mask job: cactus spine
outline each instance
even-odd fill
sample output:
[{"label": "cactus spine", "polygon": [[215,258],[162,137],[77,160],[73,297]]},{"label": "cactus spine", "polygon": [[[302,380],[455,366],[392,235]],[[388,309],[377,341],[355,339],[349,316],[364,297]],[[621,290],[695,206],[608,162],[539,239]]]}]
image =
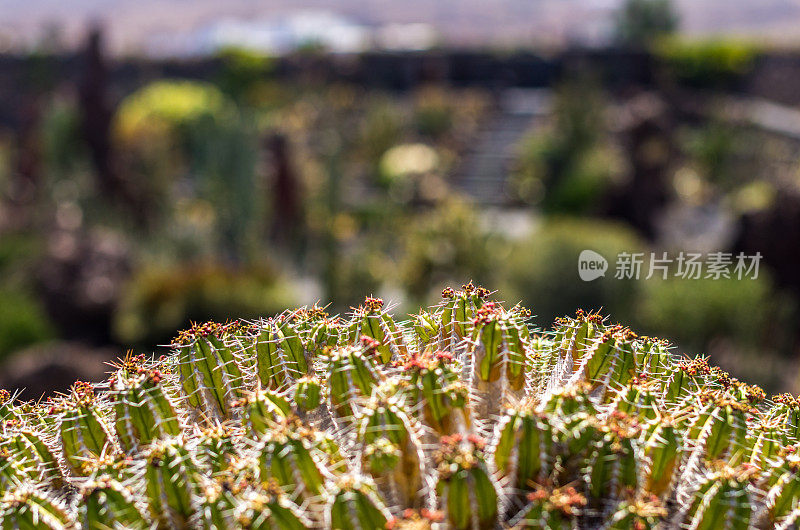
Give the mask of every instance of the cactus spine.
[{"label": "cactus spine", "polygon": [[21,403],[7,390],[0,393],[0,528],[271,529],[331,528],[340,530],[529,528],[794,528],[800,520],[800,401],[786,394],[768,400],[761,389],[737,381],[702,358],[688,359],[671,352],[667,344],[579,310],[575,318],[560,318],[551,331],[538,331],[528,325],[529,311],[490,300],[490,291],[470,284],[459,290],[445,288],[441,303],[404,321],[395,319],[380,299],[369,298],[348,317],[330,317],[319,307],[303,308],[260,321],[197,325],[179,334],[170,353],[157,360],[127,354],[104,384],[76,383],[68,394],[42,403]]}]

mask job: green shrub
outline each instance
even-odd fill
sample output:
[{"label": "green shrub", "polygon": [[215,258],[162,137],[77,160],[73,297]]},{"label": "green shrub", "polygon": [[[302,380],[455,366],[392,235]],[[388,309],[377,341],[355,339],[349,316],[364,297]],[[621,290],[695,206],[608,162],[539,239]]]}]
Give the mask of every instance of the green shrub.
[{"label": "green shrub", "polygon": [[432,86],[421,90],[417,93],[413,115],[413,121],[417,132],[424,137],[439,139],[450,132],[453,125],[455,112],[452,101],[445,90]]},{"label": "green shrub", "polygon": [[[629,229],[619,224],[595,220],[560,219],[554,218],[543,222],[530,237],[515,243],[508,254],[501,261],[493,261],[501,289],[510,303],[519,301],[533,309],[534,313],[544,321],[549,321],[570,311],[573,306],[602,311],[614,319],[623,321],[635,318],[635,303],[638,296],[639,282],[627,279],[615,279],[615,263],[617,255],[622,252],[642,252],[645,244]],[[584,249],[593,250],[606,258],[609,263],[605,276],[590,282],[580,281],[578,273],[578,257]]]},{"label": "green shrub", "polygon": [[669,73],[680,82],[693,87],[710,88],[724,86],[741,78],[749,72],[759,52],[759,48],[752,43],[733,40],[711,40],[701,41],[678,38],[669,38],[661,41],[655,48],[656,55],[663,61]]},{"label": "green shrub", "polygon": [[779,321],[786,316],[781,314],[780,307],[788,307],[787,302],[774,288],[765,271],[761,271],[757,280],[729,278],[691,280],[679,278],[657,279],[642,282],[642,291],[639,300],[638,325],[654,334],[671,337],[675,342],[690,350],[706,349],[713,339],[725,337],[742,346],[754,346],[769,341],[765,334],[770,328],[770,323]]},{"label": "green shrub", "polygon": [[35,237],[25,234],[8,232],[0,236],[0,300],[4,300],[0,307],[0,358],[32,344],[49,340],[55,337],[55,329],[44,309],[35,296],[30,275],[31,265],[41,251],[42,242]]},{"label": "green shrub", "polygon": [[49,340],[55,338],[55,331],[52,324],[37,300],[27,293],[16,289],[0,288],[0,298],[3,302],[0,306],[0,358],[30,345]]},{"label": "green shrub", "polygon": [[197,146],[217,125],[229,120],[235,112],[233,105],[218,88],[210,84],[190,81],[158,81],[144,87],[125,98],[117,109],[114,119],[112,132],[116,146],[119,150],[125,170],[136,177],[137,191],[152,200],[165,202],[172,192],[174,184],[193,170],[198,164],[197,157],[205,154]]},{"label": "green shrub", "polygon": [[425,303],[455,278],[470,275],[477,281],[487,280],[493,269],[492,250],[503,244],[492,239],[482,226],[479,215],[471,205],[458,199],[449,199],[430,211],[416,215],[408,223],[402,233],[399,272],[400,284],[413,303]]},{"label": "green shrub", "polygon": [[268,268],[256,268],[236,269],[214,264],[199,264],[157,268],[147,268],[132,277],[124,291],[114,318],[115,335],[120,342],[146,345],[163,344],[168,341],[174,330],[191,322],[198,322],[210,319],[226,320],[230,314],[245,317],[253,317],[263,314],[275,314],[293,300],[289,287]]},{"label": "green shrub", "polygon": [[379,99],[378,101],[370,102],[361,125],[359,145],[367,161],[376,167],[380,164],[381,157],[392,147],[402,142],[408,126],[407,119],[399,106],[390,100]]},{"label": "green shrub", "polygon": [[88,155],[81,131],[81,119],[78,107],[74,103],[60,99],[54,99],[46,109],[42,121],[41,132],[42,153],[43,168],[50,179],[75,178],[77,173],[88,169]]},{"label": "green shrub", "polygon": [[722,123],[712,123],[704,127],[690,132],[685,142],[685,151],[694,162],[702,176],[709,182],[724,188],[731,188],[735,183],[732,178],[738,162],[734,157],[741,147],[741,140],[737,135],[737,131]]},{"label": "green shrub", "polygon": [[18,233],[8,232],[3,234],[0,243],[0,274],[3,283],[8,283],[20,275],[20,273],[29,270],[31,261],[36,259],[42,251],[43,243],[38,237],[23,233]]}]

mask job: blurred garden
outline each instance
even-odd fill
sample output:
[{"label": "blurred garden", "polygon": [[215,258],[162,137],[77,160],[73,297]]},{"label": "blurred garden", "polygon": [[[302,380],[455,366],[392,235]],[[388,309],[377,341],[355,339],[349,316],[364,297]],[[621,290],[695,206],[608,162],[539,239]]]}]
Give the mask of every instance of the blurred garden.
[{"label": "blurred garden", "polygon": [[[547,330],[555,318],[581,307],[632,324],[638,332],[665,337],[687,354],[706,354],[732,373],[773,391],[798,390],[798,278],[793,276],[800,250],[800,141],[756,125],[728,102],[760,51],[739,42],[699,43],[669,39],[654,47],[655,75],[646,86],[610,82],[584,57],[564,67],[520,137],[508,141],[500,203],[487,204],[459,179],[487,131],[503,114],[505,89],[427,81],[404,91],[314,77],[285,79],[271,57],[239,49],[221,51],[216,72],[204,80],[162,76],[123,94],[107,90],[90,52],[82,81],[57,81],[47,76],[47,55],[26,57],[30,85],[20,121],[0,129],[0,359],[5,378],[39,352],[93,350],[116,357],[128,348],[157,354],[179,329],[194,321],[268,316],[290,306],[337,301],[328,311],[342,314],[371,294],[391,301],[407,314],[438,300],[443,287],[472,281],[499,290],[499,298],[531,307],[535,324]],[[616,279],[613,259],[622,252],[759,252],[764,256],[757,279]],[[578,254],[591,248],[611,261],[606,276],[588,283],[578,279]],[[295,59],[311,64],[326,59],[313,50],[300,52]]]}]

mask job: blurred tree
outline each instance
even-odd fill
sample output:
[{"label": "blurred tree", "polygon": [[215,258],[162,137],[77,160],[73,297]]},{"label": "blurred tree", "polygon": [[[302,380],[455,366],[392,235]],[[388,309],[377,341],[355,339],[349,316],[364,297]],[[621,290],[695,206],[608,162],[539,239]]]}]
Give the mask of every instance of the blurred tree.
[{"label": "blurred tree", "polygon": [[361,137],[359,141],[359,146],[368,162],[377,168],[383,155],[391,148],[403,140],[403,135],[408,129],[408,116],[397,102],[386,96],[380,96],[368,106],[361,128]]},{"label": "blurred tree", "polygon": [[729,191],[741,182],[746,182],[752,178],[751,167],[740,168],[744,165],[737,157],[738,154],[747,153],[746,146],[742,145],[744,138],[740,129],[727,126],[723,121],[713,118],[702,126],[689,132],[685,141],[684,151],[691,157],[701,177],[722,190]]},{"label": "blurred tree", "polygon": [[438,139],[451,132],[454,124],[454,103],[447,91],[437,86],[429,86],[421,89],[415,94],[414,124],[418,133],[425,138]]},{"label": "blurred tree", "polygon": [[84,66],[79,89],[79,99],[83,134],[97,178],[100,192],[108,199],[112,199],[127,207],[144,222],[144,212],[137,208],[133,197],[126,188],[115,168],[112,151],[111,130],[113,111],[108,100],[108,68],[104,56],[102,31],[98,25],[89,31],[84,52]]},{"label": "blurred tree", "polygon": [[266,263],[243,267],[229,267],[211,262],[207,263],[192,263],[166,267],[151,265],[144,267],[127,282],[122,296],[113,316],[113,331],[117,340],[124,344],[134,344],[146,347],[169,343],[176,329],[187,327],[192,323],[210,320],[227,321],[233,317],[248,318],[277,314],[285,307],[295,305],[298,301],[290,282]]},{"label": "blurred tree", "polygon": [[675,32],[679,28],[680,19],[673,6],[671,0],[626,0],[617,16],[614,39],[620,44],[630,47],[647,48],[660,38]]},{"label": "blurred tree", "polygon": [[19,90],[20,94],[14,109],[14,119],[17,123],[17,136],[13,151],[13,169],[10,173],[10,178],[4,187],[3,194],[7,200],[6,206],[10,208],[11,213],[7,218],[7,226],[14,228],[26,228],[33,220],[33,206],[39,198],[41,191],[42,169],[41,158],[42,114],[43,102],[48,92],[52,91],[55,83],[54,67],[55,57],[47,50],[39,47],[26,56],[24,63],[24,90]]},{"label": "blurred tree", "polygon": [[274,69],[274,63],[270,57],[260,52],[238,47],[225,47],[216,54],[221,63],[221,67],[217,80],[218,87],[239,104],[251,104],[256,90],[268,80]]},{"label": "blurred tree", "polygon": [[590,79],[575,78],[566,82],[557,88],[552,124],[544,131],[537,130],[523,139],[519,146],[519,155],[514,168],[513,183],[517,196],[526,202],[539,205],[546,213],[583,214],[595,213],[599,208],[612,180],[620,173],[622,163],[605,136],[604,100],[602,90]]},{"label": "blurred tree", "polygon": [[446,286],[471,279],[479,283],[488,284],[494,268],[492,257],[493,251],[504,244],[499,238],[493,238],[481,225],[481,218],[477,208],[454,195],[444,200],[433,209],[424,213],[418,213],[404,222],[400,240],[401,247],[398,278],[412,305],[426,304]]},{"label": "blurred tree", "polygon": [[272,237],[276,242],[286,245],[291,245],[296,251],[303,245],[304,225],[304,218],[302,208],[302,191],[296,171],[292,164],[291,155],[292,150],[288,139],[285,134],[276,133],[265,139],[264,144],[271,160],[273,183],[273,189],[269,190],[272,197],[274,218],[272,224]]},{"label": "blurred tree", "polygon": [[3,302],[0,306],[0,358],[26,346],[52,339],[55,334],[54,326],[48,317],[43,306],[35,296],[28,273],[32,269],[32,264],[42,252],[42,244],[32,230],[30,234],[16,233],[3,233],[0,237],[0,296]]},{"label": "blurred tree", "polygon": [[5,356],[21,348],[54,338],[54,330],[52,324],[36,299],[26,292],[0,288],[0,295],[4,301],[0,308],[0,358]]},{"label": "blurred tree", "polygon": [[625,220],[650,239],[654,238],[657,230],[656,224],[659,214],[670,199],[670,171],[677,156],[674,139],[674,117],[666,101],[655,94],[643,93],[631,99],[625,104],[624,113],[625,118],[619,122],[619,140],[627,155],[629,167],[629,177],[619,184],[609,196],[606,214]]},{"label": "blurred tree", "polygon": [[659,60],[665,67],[665,72],[679,84],[695,88],[729,90],[745,80],[747,76],[753,69],[755,62],[762,50],[761,46],[755,42],[732,38],[721,38],[703,40],[676,36],[660,40],[653,49]]},{"label": "blurred tree", "polygon": [[637,305],[636,321],[645,333],[667,337],[689,351],[697,351],[707,349],[713,340],[722,337],[730,338],[739,346],[760,346],[766,349],[770,346],[786,347],[785,339],[793,308],[793,302],[783,293],[776,292],[766,270],[761,270],[757,279],[720,278],[716,279],[705,278],[696,280],[671,277],[665,280],[655,277],[642,283],[642,292]]}]

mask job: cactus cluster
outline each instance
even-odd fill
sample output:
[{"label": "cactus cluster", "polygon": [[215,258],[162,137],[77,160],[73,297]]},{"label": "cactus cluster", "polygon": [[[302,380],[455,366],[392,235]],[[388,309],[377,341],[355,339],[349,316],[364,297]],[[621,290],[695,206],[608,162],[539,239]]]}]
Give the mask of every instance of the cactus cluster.
[{"label": "cactus cluster", "polygon": [[196,325],[178,335],[169,354],[156,360],[130,354],[118,362],[108,380],[99,384],[76,383],[68,394],[39,403],[19,402],[4,390],[0,397],[0,529],[25,528],[143,529],[148,528],[358,529],[629,528],[795,528],[800,514],[800,402],[786,394],[768,400],[761,389],[743,384],[701,358],[675,356],[664,341],[636,335],[629,329],[581,311],[543,333],[529,326],[530,311],[490,300],[491,292],[469,284],[459,290],[445,289],[440,304],[400,322],[394,319],[381,300],[369,298],[345,318],[331,317],[320,307],[303,308],[260,321]]}]

